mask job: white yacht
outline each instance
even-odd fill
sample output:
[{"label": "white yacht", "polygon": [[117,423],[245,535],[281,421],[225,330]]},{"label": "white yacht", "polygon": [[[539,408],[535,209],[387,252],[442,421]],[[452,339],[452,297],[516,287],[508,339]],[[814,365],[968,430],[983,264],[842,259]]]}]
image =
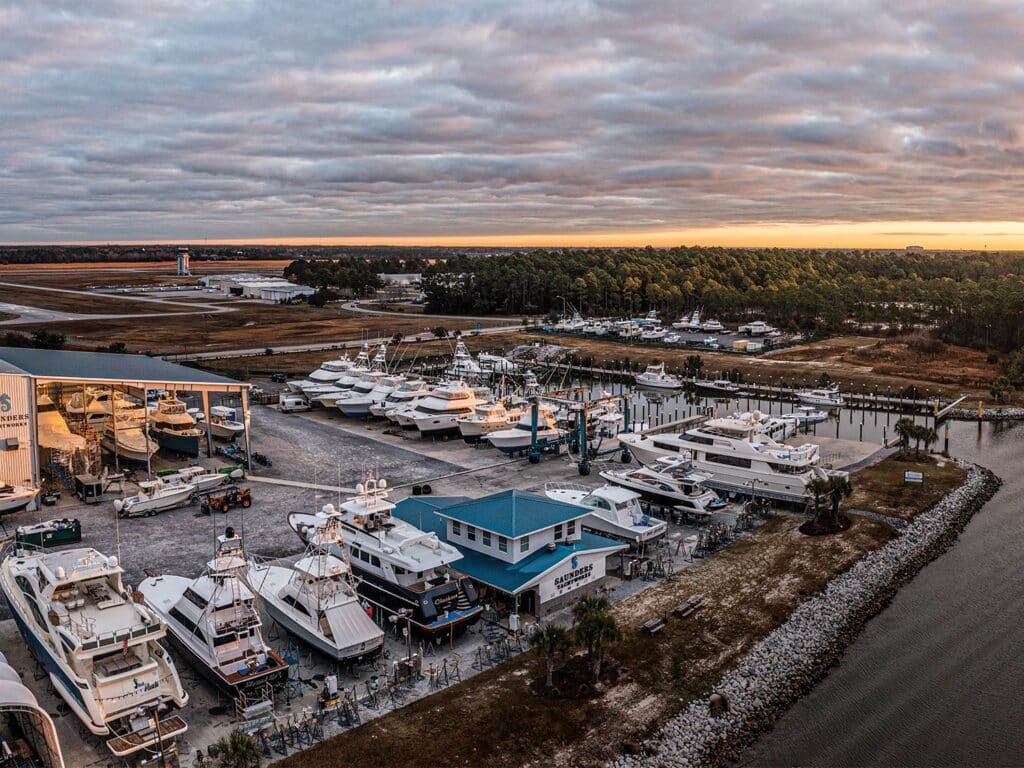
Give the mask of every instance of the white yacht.
[{"label": "white yacht", "polygon": [[241,477],[241,470],[236,470],[231,473],[219,472],[197,465],[193,465],[170,471],[158,473],[159,480],[166,485],[171,486],[190,485],[198,492],[206,491],[220,486],[227,482],[232,476]]},{"label": "white yacht", "polygon": [[399,425],[415,427],[422,436],[437,436],[458,432],[458,419],[471,415],[476,407],[487,400],[480,397],[475,389],[469,387],[460,380],[443,384],[435,388],[426,396],[419,399],[399,417]]},{"label": "white yacht", "polygon": [[323,362],[319,368],[314,371],[304,380],[296,380],[287,382],[288,389],[296,394],[303,394],[307,388],[333,384],[345,374],[353,365],[349,357],[345,354],[342,358]]},{"label": "white yacht", "polygon": [[166,636],[166,625],[122,584],[123,572],[117,560],[88,547],[54,551],[14,550],[0,565],[0,585],[22,637],[39,664],[44,668],[54,689],[90,732],[107,739],[107,747],[119,758],[153,747],[187,731],[186,723],[168,711],[160,717],[160,731],[139,725],[137,710],[181,708],[189,701],[169,653],[158,642]]},{"label": "white yacht", "polygon": [[812,406],[797,406],[790,414],[783,414],[780,418],[785,420],[794,422],[797,426],[801,426],[819,423],[828,420],[829,416],[827,411],[817,409]]},{"label": "white yacht", "polygon": [[700,314],[699,310],[696,310],[690,315],[683,314],[678,321],[672,323],[672,327],[678,330],[688,330],[695,329],[699,330],[700,322]]},{"label": "white yacht", "polygon": [[666,372],[664,362],[657,365],[648,365],[644,372],[636,375],[635,380],[636,384],[641,387],[660,389],[682,389],[684,385],[682,380],[675,376]]},{"label": "white yacht", "polygon": [[730,418],[741,420],[751,421],[757,425],[759,431],[778,441],[783,441],[796,434],[796,425],[795,421],[773,416],[757,411],[737,411],[732,414]]},{"label": "white yacht", "polygon": [[464,343],[461,339],[456,342],[452,364],[446,372],[446,376],[457,379],[467,379],[474,380],[479,377],[482,371],[481,367],[478,362],[473,359]]},{"label": "white yacht", "polygon": [[53,401],[48,395],[42,394],[37,399],[37,428],[38,442],[41,447],[53,450],[70,451],[82,450],[86,448],[86,438],[71,432],[64,418]]},{"label": "white yacht", "polygon": [[233,698],[241,691],[253,692],[268,684],[274,685],[285,680],[288,667],[281,657],[265,643],[261,629],[262,623],[254,594],[244,582],[242,572],[247,566],[241,540],[230,527],[219,537],[216,555],[197,579],[168,575],[148,577],[138,587],[147,605],[166,623],[171,636],[186,653],[192,663],[210,682]]},{"label": "white yacht", "polygon": [[329,388],[318,388],[314,391],[311,390],[309,400],[311,404],[316,404],[325,409],[332,409],[336,407],[339,400],[350,395],[350,390],[343,390],[333,386]]},{"label": "white yacht", "polygon": [[688,460],[673,458],[655,462],[654,466],[619,470],[607,470],[600,473],[601,477],[611,484],[633,491],[655,504],[674,508],[692,518],[707,520],[714,511],[724,508],[726,504],[716,493],[703,485],[710,479],[709,475],[692,471]]},{"label": "white yacht", "polygon": [[843,397],[837,386],[836,387],[801,390],[794,393],[799,401],[808,405],[830,408],[838,408],[843,406],[845,402]]},{"label": "white yacht", "polygon": [[4,484],[0,486],[0,515],[7,515],[22,511],[35,501],[41,489],[30,486],[19,486]]},{"label": "white yacht", "polygon": [[[520,418],[513,427],[491,432],[484,437],[494,447],[505,453],[514,453],[531,448],[533,436],[533,408],[531,403],[523,408]],[[557,426],[557,418],[551,405],[543,401],[537,403],[536,426],[536,437],[539,442],[557,440],[565,436],[566,430]]]},{"label": "white yacht", "polygon": [[700,325],[700,330],[704,332],[710,332],[719,333],[725,330],[725,328],[721,322],[716,319],[702,321]]},{"label": "white yacht", "polygon": [[[641,463],[652,465],[665,456],[680,458],[683,451],[690,452],[692,466],[695,470],[712,475],[707,487],[729,492],[759,495],[783,501],[804,502],[808,496],[807,486],[813,479],[827,477],[827,473],[817,466],[820,458],[818,445],[790,446],[777,442],[759,431],[756,422],[718,417],[678,435],[645,436],[630,434],[621,435],[620,440]],[[671,445],[676,451],[666,450]]]},{"label": "white yacht", "polygon": [[507,428],[517,423],[523,413],[523,409],[518,407],[507,408],[502,402],[485,402],[476,406],[472,414],[456,421],[461,435],[466,442],[471,443],[478,442],[490,433]]},{"label": "white yacht", "polygon": [[237,414],[235,409],[224,406],[211,406],[210,411],[211,416],[209,426],[210,432],[214,438],[226,440],[234,440],[244,434],[245,428],[244,424],[236,418]]},{"label": "white yacht", "polygon": [[107,418],[108,412],[102,403],[96,398],[91,390],[74,392],[65,404],[65,409],[69,416],[84,418],[89,422],[101,422]]},{"label": "white yacht", "polygon": [[139,492],[133,496],[114,500],[113,505],[116,513],[121,517],[151,516],[189,502],[196,490],[195,485],[191,482],[183,480],[176,483],[165,482],[159,478],[155,480],[138,482]]},{"label": "white yacht", "polygon": [[353,418],[365,418],[371,415],[372,406],[384,401],[393,392],[404,384],[406,380],[405,375],[386,375],[384,348],[382,344],[381,351],[375,359],[371,371],[366,374],[364,382],[356,385],[350,392],[348,396],[339,398],[336,402],[336,406],[345,416]]},{"label": "white yacht", "polygon": [[[447,639],[477,621],[482,611],[476,587],[470,579],[450,566],[463,556],[454,546],[391,515],[394,505],[387,499],[387,482],[372,478],[357,487],[357,495],[347,500],[340,511],[328,503],[319,513],[289,513],[288,524],[308,544],[318,529],[339,517],[344,533],[348,559],[359,579],[358,592],[376,606],[390,613],[411,608],[410,620],[415,630],[432,637]],[[332,554],[342,557],[341,544],[329,547]]]},{"label": "white yacht", "polygon": [[641,333],[641,339],[647,341],[661,341],[667,336],[668,331],[658,326],[645,329]]},{"label": "white yacht", "polygon": [[106,450],[112,453],[116,453],[120,458],[130,461],[144,463],[158,450],[159,446],[156,441],[149,437],[141,426],[135,420],[121,418],[120,413],[116,420],[110,420],[106,423],[101,440],[101,446]]},{"label": "white yacht", "polygon": [[701,324],[701,309],[697,307],[691,315],[687,328],[691,331],[699,331]]},{"label": "white yacht", "polygon": [[[315,387],[304,390],[307,397],[314,398],[322,392],[335,389],[346,391],[352,390],[356,385],[365,380],[366,375],[371,372],[373,363],[370,359],[369,352],[369,345],[364,343],[353,364],[341,377],[334,382],[323,386],[319,388]],[[379,350],[373,361],[376,361],[380,356]],[[379,371],[383,376],[383,367],[379,367]]]},{"label": "white yacht", "polygon": [[345,547],[340,515],[335,515],[316,528],[303,555],[291,566],[249,563],[247,582],[259,595],[265,610],[277,623],[322,653],[337,661],[360,659],[380,651],[384,642],[384,633],[373,621],[361,605]]},{"label": "white yacht", "polygon": [[384,418],[395,423],[397,414],[412,405],[414,401],[429,394],[430,388],[424,381],[418,380],[408,380],[394,390],[382,401],[371,406],[370,411],[371,415],[378,418]]},{"label": "white yacht", "polygon": [[776,329],[763,321],[758,320],[738,327],[738,333],[745,334],[752,336],[762,336],[774,333]]},{"label": "white yacht", "polygon": [[642,333],[642,329],[630,320],[617,321],[613,326],[615,335],[624,339],[632,339],[641,337]]},{"label": "white yacht", "polygon": [[518,366],[512,361],[502,356],[482,352],[477,355],[477,361],[481,369],[484,374],[497,375],[514,374],[518,372]]},{"label": "white yacht", "polygon": [[554,500],[586,508],[590,512],[581,522],[585,528],[636,544],[651,542],[664,535],[667,529],[666,521],[652,517],[645,513],[640,503],[641,494],[613,485],[606,485],[592,490],[571,484],[549,483],[545,486],[545,495]]}]

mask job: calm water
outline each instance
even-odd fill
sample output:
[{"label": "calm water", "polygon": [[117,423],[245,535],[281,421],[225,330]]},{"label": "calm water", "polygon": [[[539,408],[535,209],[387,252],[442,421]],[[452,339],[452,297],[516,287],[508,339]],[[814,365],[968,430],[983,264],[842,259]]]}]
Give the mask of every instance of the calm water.
[{"label": "calm water", "polygon": [[1007,766],[1024,764],[1024,729],[1020,728],[1024,689],[1024,665],[1016,659],[1024,645],[1024,518],[1021,513],[1024,488],[1024,426],[999,427],[957,423],[952,434],[951,452],[978,462],[995,471],[1005,482],[1000,491],[972,521],[952,550],[924,569],[860,635],[831,674],[800,702],[744,756],[744,766]]}]

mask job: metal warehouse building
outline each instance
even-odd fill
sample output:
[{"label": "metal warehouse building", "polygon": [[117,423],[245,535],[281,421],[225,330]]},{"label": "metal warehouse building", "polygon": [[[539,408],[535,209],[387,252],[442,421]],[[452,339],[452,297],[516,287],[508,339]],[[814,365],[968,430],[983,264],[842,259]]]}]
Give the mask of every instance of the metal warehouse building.
[{"label": "metal warehouse building", "polygon": [[[77,391],[84,400],[86,392],[126,393],[141,399],[143,406],[152,391],[194,393],[199,396],[206,424],[210,424],[210,395],[216,393],[234,395],[239,399],[247,462],[251,465],[250,426],[248,395],[250,385],[210,373],[142,355],[135,355],[0,347],[0,482],[12,485],[40,486],[45,447],[40,444],[39,423],[40,402],[49,407],[66,402]],[[208,428],[205,437],[205,451],[208,456],[213,454],[212,437]]]}]

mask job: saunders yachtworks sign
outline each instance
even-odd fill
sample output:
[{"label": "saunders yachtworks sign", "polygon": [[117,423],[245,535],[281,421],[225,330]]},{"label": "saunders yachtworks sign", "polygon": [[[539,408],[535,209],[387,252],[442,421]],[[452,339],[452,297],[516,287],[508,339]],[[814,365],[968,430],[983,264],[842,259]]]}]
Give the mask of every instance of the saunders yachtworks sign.
[{"label": "saunders yachtworks sign", "polygon": [[573,591],[605,576],[606,551],[592,554],[585,554],[568,558],[550,572],[544,575],[538,585],[539,596],[541,603],[543,603]]}]

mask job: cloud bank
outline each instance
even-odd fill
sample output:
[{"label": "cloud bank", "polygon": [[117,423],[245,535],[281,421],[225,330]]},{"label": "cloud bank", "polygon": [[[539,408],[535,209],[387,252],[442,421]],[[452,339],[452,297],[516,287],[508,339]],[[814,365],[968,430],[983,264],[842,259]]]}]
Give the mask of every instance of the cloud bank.
[{"label": "cloud bank", "polygon": [[1024,184],[1024,67],[1020,60],[1024,7],[1014,2],[739,2],[483,1],[464,4],[173,0],[157,4],[125,0],[7,1],[0,16],[0,241],[129,240],[578,233],[801,221],[1018,220]]}]

